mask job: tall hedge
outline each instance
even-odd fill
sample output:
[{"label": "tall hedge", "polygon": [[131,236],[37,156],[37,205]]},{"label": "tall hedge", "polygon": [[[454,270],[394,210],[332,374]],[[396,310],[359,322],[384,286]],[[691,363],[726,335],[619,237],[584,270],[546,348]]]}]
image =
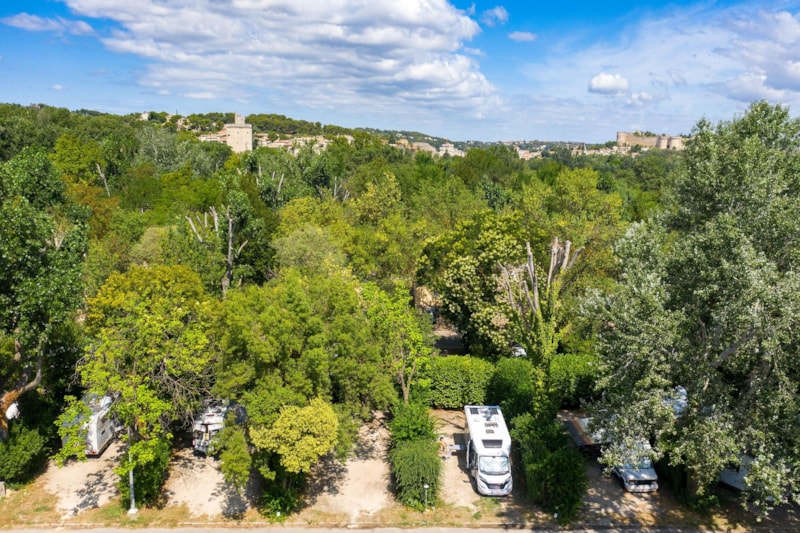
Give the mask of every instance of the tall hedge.
[{"label": "tall hedge", "polygon": [[[434,421],[426,404],[413,402],[399,406],[392,411],[393,419],[388,423],[391,434],[392,447],[389,453],[390,467],[396,495],[399,501],[409,507],[422,510],[426,503],[431,504],[435,502],[440,484],[442,462],[438,454],[440,444],[435,440]],[[428,489],[423,488],[427,483]]]},{"label": "tall hedge", "polygon": [[461,409],[465,405],[483,405],[486,400],[486,390],[494,372],[494,365],[485,360],[469,356],[441,356],[432,359],[428,369],[430,384],[429,400],[431,405],[435,407],[449,409]]},{"label": "tall hedge", "polygon": [[522,414],[532,412],[534,405],[534,396],[537,383],[534,366],[529,360],[521,358],[504,358],[499,360],[489,385],[487,395],[487,403],[500,406],[506,419],[510,420]]},{"label": "tall hedge", "polygon": [[558,520],[562,523],[567,523],[575,518],[588,488],[588,481],[585,469],[585,459],[576,448],[569,444],[569,438],[560,422],[543,416],[535,417],[526,413],[512,420],[512,437],[518,444],[529,494],[532,500],[549,512],[558,514]]},{"label": "tall hedge", "polygon": [[[389,453],[392,466],[392,473],[396,494],[400,502],[409,507],[422,510],[426,504],[434,503],[439,489],[442,466],[442,461],[438,455],[439,446],[437,442],[429,439],[414,439],[416,440],[400,441]],[[427,484],[429,489],[424,489]]]},{"label": "tall hedge", "polygon": [[599,369],[599,363],[596,356],[591,354],[558,354],[551,359],[550,370],[550,382],[553,393],[562,407],[575,407],[587,400],[592,398]]}]

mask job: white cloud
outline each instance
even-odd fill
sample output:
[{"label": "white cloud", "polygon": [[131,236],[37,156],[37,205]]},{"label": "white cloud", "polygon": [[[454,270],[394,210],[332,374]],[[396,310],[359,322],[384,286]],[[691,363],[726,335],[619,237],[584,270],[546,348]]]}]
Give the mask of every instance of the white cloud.
[{"label": "white cloud", "polygon": [[787,101],[791,96],[784,91],[780,91],[766,85],[767,76],[763,75],[747,73],[749,74],[743,74],[725,83],[723,88],[730,98],[746,103],[764,99],[775,102],[782,102]]},{"label": "white cloud", "polygon": [[[613,138],[614,131],[637,124],[643,129],[675,134],[688,133],[702,116],[714,120],[727,120],[742,112],[751,101],[761,99],[789,105],[795,110],[800,110],[800,16],[780,11],[772,12],[744,3],[731,8],[718,8],[708,2],[686,9],[666,8],[631,21],[607,39],[586,44],[572,34],[548,41],[551,36],[540,34],[537,41],[552,53],[529,64],[524,70],[527,84],[540,95],[553,95],[579,104],[570,115],[581,117],[560,127],[580,131],[582,122],[591,121],[597,132],[607,123],[609,129],[601,138]],[[620,96],[596,101],[593,94],[608,94]],[[589,81],[589,95],[581,79]],[[537,112],[547,115],[545,110],[538,108]]]},{"label": "white cloud", "polygon": [[612,95],[616,96],[626,93],[629,88],[629,83],[627,79],[619,74],[611,74],[603,72],[596,75],[590,80],[588,87],[589,92],[607,95]]},{"label": "white cloud", "polygon": [[14,27],[30,31],[48,31],[60,34],[85,35],[91,35],[95,32],[90,25],[83,21],[73,20],[68,20],[61,18],[45,18],[24,13],[23,13],[0,19],[3,24]]},{"label": "white cloud", "polygon": [[59,84],[56,84],[52,86],[51,89],[55,91],[61,91],[63,90],[63,86]]},{"label": "white cloud", "polygon": [[[139,80],[143,85],[164,87],[174,93],[191,94],[193,98],[220,98],[256,102],[283,101],[313,108],[326,108],[363,113],[365,100],[375,110],[407,114],[409,104],[433,109],[456,108],[477,116],[496,103],[496,89],[482,74],[478,63],[469,56],[479,55],[466,44],[481,31],[477,22],[445,0],[326,0],[246,0],[178,2],[167,3],[156,0],[64,0],[72,11],[80,16],[102,18],[116,22],[117,28],[101,40],[113,52],[133,54],[149,59],[151,66]],[[493,21],[505,21],[508,13],[501,7],[490,10]]]},{"label": "white cloud", "polygon": [[488,26],[492,27],[505,24],[508,20],[509,16],[508,12],[503,6],[497,6],[493,8],[485,11],[481,15],[481,21]]},{"label": "white cloud", "polygon": [[[216,96],[214,93],[206,91],[207,92],[192,92],[184,93],[183,96],[192,99],[210,100],[216,98]],[[163,91],[159,91],[160,93]]]},{"label": "white cloud", "polygon": [[536,40],[536,35],[532,33],[528,32],[518,31],[508,33],[508,37],[512,40],[518,42],[530,42]]}]

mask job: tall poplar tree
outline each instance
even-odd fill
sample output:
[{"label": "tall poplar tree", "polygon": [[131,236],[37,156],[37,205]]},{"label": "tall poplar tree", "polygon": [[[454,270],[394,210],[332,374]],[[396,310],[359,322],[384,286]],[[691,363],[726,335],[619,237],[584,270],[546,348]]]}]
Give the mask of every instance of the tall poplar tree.
[{"label": "tall poplar tree", "polygon": [[[791,118],[787,108],[755,102],[742,117],[715,125],[701,120],[686,151],[685,170],[672,188],[673,208],[660,219],[633,227],[617,247],[623,270],[619,288],[612,298],[596,301],[603,325],[599,338],[605,374],[602,382],[604,425],[617,441],[647,437],[655,444],[653,453],[686,470],[689,490],[702,497],[725,466],[751,455],[746,496],[763,511],[795,494],[800,480],[800,438],[796,429],[800,416],[798,357],[800,309],[800,218],[800,121]],[[677,387],[685,387],[688,402],[686,408],[677,409]]]}]

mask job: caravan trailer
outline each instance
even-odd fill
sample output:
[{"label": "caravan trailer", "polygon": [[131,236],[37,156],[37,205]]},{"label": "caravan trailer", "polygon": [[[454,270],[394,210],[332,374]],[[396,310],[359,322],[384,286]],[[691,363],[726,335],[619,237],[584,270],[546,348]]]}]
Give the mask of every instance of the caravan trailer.
[{"label": "caravan trailer", "polygon": [[85,452],[87,456],[94,457],[100,456],[103,452],[118,435],[120,428],[118,424],[114,419],[111,412],[114,401],[112,396],[106,395],[101,397],[94,394],[86,394],[81,401],[88,407],[89,411],[88,419],[81,417],[72,423],[82,423],[82,429],[86,431],[85,444]]},{"label": "caravan trailer", "polygon": [[511,445],[511,438],[499,406],[464,406],[467,423],[468,434],[466,453],[466,466],[469,473],[475,479],[478,492],[484,495],[495,496],[502,496],[510,494],[512,490],[512,480],[510,459]]},{"label": "caravan trailer", "polygon": [[193,438],[192,442],[195,452],[207,455],[212,447],[213,441],[224,427],[228,412],[231,411],[235,414],[236,422],[240,424],[244,422],[246,415],[244,408],[239,404],[235,403],[231,403],[225,400],[216,399],[205,402],[204,411],[194,421],[192,434]]}]

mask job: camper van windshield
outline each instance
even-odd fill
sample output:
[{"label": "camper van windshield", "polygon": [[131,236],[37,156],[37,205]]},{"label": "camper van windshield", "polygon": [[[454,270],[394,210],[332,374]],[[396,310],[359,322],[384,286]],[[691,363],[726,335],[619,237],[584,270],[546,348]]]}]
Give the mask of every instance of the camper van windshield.
[{"label": "camper van windshield", "polygon": [[481,456],[479,459],[479,468],[480,472],[489,475],[501,475],[509,472],[509,462],[507,457],[503,456]]},{"label": "camper van windshield", "polygon": [[651,469],[653,468],[652,461],[648,458],[643,458],[637,463],[626,463],[625,468],[631,470],[640,470]]}]

